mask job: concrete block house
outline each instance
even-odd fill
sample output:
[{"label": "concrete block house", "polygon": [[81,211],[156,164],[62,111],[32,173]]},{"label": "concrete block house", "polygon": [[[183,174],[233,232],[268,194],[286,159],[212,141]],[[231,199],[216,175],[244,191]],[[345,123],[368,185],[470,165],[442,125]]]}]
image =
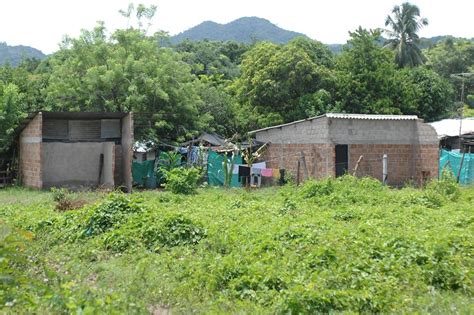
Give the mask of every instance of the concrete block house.
[{"label": "concrete block house", "polygon": [[19,148],[19,181],[23,186],[40,189],[44,189],[52,187],[64,187],[74,189],[86,187],[95,187],[102,186],[110,188],[117,187],[122,187],[127,191],[131,191],[132,179],[131,171],[133,134],[133,118],[131,113],[99,113],[69,112],[41,112],[30,115],[21,125],[18,142]]},{"label": "concrete block house", "polygon": [[[308,175],[314,178],[334,177],[353,172],[360,158],[356,176],[369,176],[382,180],[382,158],[385,153],[388,157],[388,184],[398,186],[410,181],[420,183],[438,176],[439,151],[436,130],[416,116],[398,115],[374,115],[329,113],[324,115],[258,130],[252,131],[257,141],[269,143],[264,158],[267,162],[267,167],[276,168],[283,168],[295,176],[298,172],[297,165],[302,153],[305,157]],[[300,176],[304,176],[300,167]]]}]

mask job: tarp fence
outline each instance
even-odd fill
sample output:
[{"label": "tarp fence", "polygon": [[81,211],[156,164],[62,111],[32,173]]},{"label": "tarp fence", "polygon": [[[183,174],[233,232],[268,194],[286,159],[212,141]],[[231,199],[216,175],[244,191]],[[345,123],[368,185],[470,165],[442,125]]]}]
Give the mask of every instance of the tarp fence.
[{"label": "tarp fence", "polygon": [[459,175],[459,183],[463,185],[470,185],[474,184],[474,153],[465,153],[463,159],[463,153],[448,151],[443,149],[440,153],[439,174],[441,179],[443,175],[443,170],[447,169],[451,171],[456,178]]}]

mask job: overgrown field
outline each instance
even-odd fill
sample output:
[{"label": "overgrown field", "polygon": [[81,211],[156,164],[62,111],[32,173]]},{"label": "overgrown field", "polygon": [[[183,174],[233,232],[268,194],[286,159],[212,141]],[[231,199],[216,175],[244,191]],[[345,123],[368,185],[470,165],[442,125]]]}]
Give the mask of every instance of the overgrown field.
[{"label": "overgrown field", "polygon": [[388,189],[372,179],[344,178],[308,183],[301,187],[288,186],[250,191],[239,189],[200,189],[196,195],[186,196],[162,192],[143,192],[130,195],[90,193],[72,196],[87,203],[78,210],[58,211],[51,193],[12,189],[0,191],[1,242],[0,263],[2,270],[0,293],[1,313],[151,313],[160,314],[169,309],[174,313],[310,313],[325,312],[474,313],[474,188],[460,188],[449,182],[434,183],[425,189],[406,188],[401,190]]}]

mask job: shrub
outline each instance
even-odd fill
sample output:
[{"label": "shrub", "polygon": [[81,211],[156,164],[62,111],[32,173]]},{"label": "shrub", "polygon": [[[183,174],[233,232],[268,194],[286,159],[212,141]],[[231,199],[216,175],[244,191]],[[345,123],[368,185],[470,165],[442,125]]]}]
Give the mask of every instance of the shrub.
[{"label": "shrub", "polygon": [[98,235],[108,230],[118,224],[123,223],[130,214],[141,212],[143,211],[141,200],[132,197],[121,193],[111,193],[105,201],[94,208],[85,227],[84,234],[86,236]]},{"label": "shrub", "polygon": [[193,222],[192,220],[181,215],[172,215],[166,219],[162,224],[149,226],[143,233],[143,239],[145,244],[149,249],[156,250],[161,246],[173,247],[183,245],[194,245],[198,243],[207,236],[207,232],[201,224]]},{"label": "shrub", "polygon": [[165,188],[176,194],[194,194],[197,188],[199,180],[201,176],[201,172],[195,168],[175,168],[168,171],[164,169],[166,180]]},{"label": "shrub", "polygon": [[450,170],[445,169],[442,174],[442,178],[440,180],[436,180],[432,181],[428,184],[427,189],[439,194],[447,198],[448,200],[453,201],[457,200],[460,194],[459,184],[458,186],[456,179],[453,174]]},{"label": "shrub", "polygon": [[309,198],[319,196],[323,196],[330,195],[334,190],[333,183],[331,178],[330,178],[323,180],[319,181],[311,180],[306,181],[302,187],[301,192],[302,196],[305,198]]},{"label": "shrub", "polygon": [[87,203],[83,200],[74,200],[71,195],[71,194],[67,189],[63,188],[58,188],[53,187],[51,190],[52,195],[53,199],[56,203],[55,209],[59,211],[66,211],[71,210],[78,209],[84,206]]},{"label": "shrub", "polygon": [[2,308],[5,306],[12,306],[16,303],[29,303],[29,297],[28,290],[39,289],[33,286],[33,281],[27,277],[23,271],[28,267],[27,257],[24,252],[27,246],[27,243],[33,239],[33,233],[22,231],[12,228],[0,220],[0,269],[1,273],[0,278],[0,304]]}]

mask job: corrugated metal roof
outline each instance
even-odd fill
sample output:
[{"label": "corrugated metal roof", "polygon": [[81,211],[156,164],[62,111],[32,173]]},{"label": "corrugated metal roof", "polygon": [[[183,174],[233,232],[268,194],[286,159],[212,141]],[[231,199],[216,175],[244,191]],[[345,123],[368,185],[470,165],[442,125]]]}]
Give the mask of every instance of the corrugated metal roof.
[{"label": "corrugated metal roof", "polygon": [[440,121],[429,123],[436,131],[438,138],[451,137],[455,136],[459,136],[461,126],[461,135],[472,133],[474,132],[474,118],[463,118],[462,123],[460,119],[445,119]]},{"label": "corrugated metal roof", "polygon": [[327,113],[325,116],[329,118],[344,119],[353,119],[374,120],[418,120],[418,117],[415,115],[388,115],[366,114],[355,114],[335,113]]},{"label": "corrugated metal roof", "polygon": [[418,120],[418,117],[415,115],[388,115],[366,114],[357,114],[335,113],[326,113],[326,114],[296,121],[284,124],[273,126],[252,131],[249,132],[249,134],[254,134],[254,133],[272,129],[279,128],[307,121],[310,121],[324,117],[335,119],[348,119],[371,120]]}]

